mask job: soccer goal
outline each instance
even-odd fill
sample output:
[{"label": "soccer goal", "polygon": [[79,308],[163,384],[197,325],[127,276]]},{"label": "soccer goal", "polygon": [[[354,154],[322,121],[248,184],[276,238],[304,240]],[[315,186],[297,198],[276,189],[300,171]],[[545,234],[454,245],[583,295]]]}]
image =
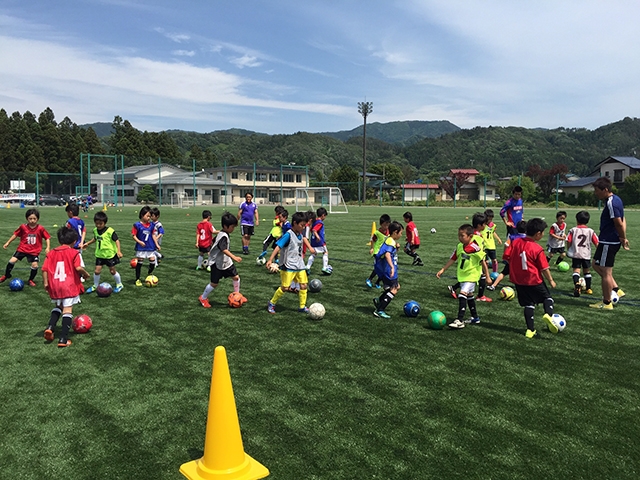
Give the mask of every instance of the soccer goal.
[{"label": "soccer goal", "polygon": [[191,201],[189,195],[183,192],[171,192],[171,208],[187,208],[191,205]]},{"label": "soccer goal", "polygon": [[315,210],[320,207],[326,208],[329,213],[348,213],[348,209],[340,189],[336,187],[313,187],[309,188],[296,188],[295,203],[297,211],[308,210]]}]

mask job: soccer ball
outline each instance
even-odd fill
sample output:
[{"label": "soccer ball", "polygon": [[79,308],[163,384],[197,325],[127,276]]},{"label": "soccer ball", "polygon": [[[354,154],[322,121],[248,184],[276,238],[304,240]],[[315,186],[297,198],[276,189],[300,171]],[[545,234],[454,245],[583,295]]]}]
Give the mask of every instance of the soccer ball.
[{"label": "soccer ball", "polygon": [[446,316],[440,311],[433,311],[429,314],[427,322],[429,327],[436,330],[440,330],[443,329],[447,322]]},{"label": "soccer ball", "polygon": [[612,291],[611,294],[611,301],[614,305],[618,303],[619,301],[619,297],[617,293],[618,292]]},{"label": "soccer ball", "polygon": [[581,291],[585,291],[586,289],[586,281],[584,277],[580,277],[578,283],[580,287]]},{"label": "soccer ball", "polygon": [[560,332],[564,330],[566,326],[566,321],[563,316],[554,313],[551,318],[551,322],[558,328],[558,332]]},{"label": "soccer ball", "polygon": [[416,317],[419,315],[421,307],[420,306],[416,301],[411,300],[405,303],[403,308],[404,312],[407,317]]},{"label": "soccer ball", "polygon": [[279,266],[278,264],[274,262],[269,265],[268,270],[270,273],[274,273],[274,274],[279,272]]},{"label": "soccer ball", "polygon": [[506,286],[501,289],[500,294],[501,299],[507,301],[513,300],[515,297],[515,292],[513,288],[509,286]]},{"label": "soccer ball", "polygon": [[24,281],[18,278],[15,278],[10,281],[9,286],[10,290],[13,291],[19,291],[23,290],[24,286]]},{"label": "soccer ball", "polygon": [[310,281],[308,289],[309,289],[309,292],[313,293],[317,293],[321,291],[322,287],[322,282],[318,279],[314,279]]},{"label": "soccer ball", "polygon": [[309,317],[313,320],[322,320],[325,315],[325,310],[324,306],[320,303],[314,303],[310,305],[309,310]]},{"label": "soccer ball", "polygon": [[135,269],[138,263],[138,259],[137,258],[133,258],[130,262],[130,267],[133,269]]},{"label": "soccer ball", "polygon": [[557,266],[558,271],[562,272],[566,272],[569,271],[570,267],[570,266],[567,262],[563,261],[564,262],[560,262]]},{"label": "soccer ball", "polygon": [[228,297],[228,303],[230,307],[235,308],[239,308],[243,306],[247,301],[246,297],[245,297],[239,292],[232,292]]},{"label": "soccer ball", "polygon": [[153,275],[150,275],[146,277],[144,282],[147,287],[156,287],[158,284],[158,279],[157,277]]},{"label": "soccer ball", "polygon": [[92,320],[86,313],[81,315],[77,316],[73,319],[72,324],[72,328],[74,332],[79,334],[88,333],[92,327]]},{"label": "soccer ball", "polygon": [[431,234],[435,234],[436,232],[436,228],[431,228],[430,232]]},{"label": "soccer ball", "polygon": [[499,274],[498,272],[491,272],[490,275],[491,280],[494,281],[498,278]]},{"label": "soccer ball", "polygon": [[322,269],[322,273],[326,275],[331,275],[333,270],[331,265],[327,265],[327,267]]},{"label": "soccer ball", "polygon": [[113,288],[111,284],[106,282],[104,282],[99,284],[96,290],[97,296],[100,297],[106,297],[110,296],[113,291]]},{"label": "soccer ball", "polygon": [[266,264],[266,258],[264,257],[257,257],[256,260],[256,265],[261,266]]}]

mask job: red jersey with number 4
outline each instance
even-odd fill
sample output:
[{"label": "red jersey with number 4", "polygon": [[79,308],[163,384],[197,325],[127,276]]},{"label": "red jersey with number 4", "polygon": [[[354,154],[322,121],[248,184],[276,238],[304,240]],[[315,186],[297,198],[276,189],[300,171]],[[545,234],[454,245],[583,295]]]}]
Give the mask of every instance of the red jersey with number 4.
[{"label": "red jersey with number 4", "polygon": [[32,229],[28,224],[23,224],[14,231],[14,235],[20,239],[20,243],[16,250],[26,254],[37,256],[42,250],[42,244],[43,240],[49,239],[50,235],[45,228],[38,224]]},{"label": "red jersey with number 4", "polygon": [[199,247],[207,248],[213,245],[213,235],[214,227],[210,222],[206,221],[202,221],[197,225],[198,243]]},{"label": "red jersey with number 4", "polygon": [[511,282],[517,285],[528,286],[541,284],[543,280],[541,272],[549,267],[548,262],[543,248],[535,241],[528,237],[512,242],[509,262],[510,276]]},{"label": "red jersey with number 4", "polygon": [[80,275],[76,268],[81,265],[80,252],[66,245],[63,245],[52,250],[47,254],[42,268],[43,272],[47,271],[48,277],[48,286],[47,291],[52,299],[57,299],[72,298],[79,295],[84,290],[80,279]]}]

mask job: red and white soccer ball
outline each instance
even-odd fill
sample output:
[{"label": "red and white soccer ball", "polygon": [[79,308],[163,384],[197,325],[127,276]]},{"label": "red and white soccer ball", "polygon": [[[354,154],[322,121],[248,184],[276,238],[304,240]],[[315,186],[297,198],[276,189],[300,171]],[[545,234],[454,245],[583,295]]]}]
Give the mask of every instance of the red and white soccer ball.
[{"label": "red and white soccer ball", "polygon": [[88,333],[92,327],[92,320],[86,313],[81,315],[77,316],[73,319],[72,324],[72,328],[74,332],[79,334]]}]

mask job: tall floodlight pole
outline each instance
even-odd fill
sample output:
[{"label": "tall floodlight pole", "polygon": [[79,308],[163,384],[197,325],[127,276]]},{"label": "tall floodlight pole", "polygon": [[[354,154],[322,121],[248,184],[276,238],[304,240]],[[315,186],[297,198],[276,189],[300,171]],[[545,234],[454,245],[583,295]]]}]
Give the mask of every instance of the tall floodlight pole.
[{"label": "tall floodlight pole", "polygon": [[366,201],[366,126],[367,116],[372,113],[373,107],[373,102],[358,102],[358,112],[362,115],[364,120],[363,129],[363,164],[362,187],[362,202],[365,203]]}]

